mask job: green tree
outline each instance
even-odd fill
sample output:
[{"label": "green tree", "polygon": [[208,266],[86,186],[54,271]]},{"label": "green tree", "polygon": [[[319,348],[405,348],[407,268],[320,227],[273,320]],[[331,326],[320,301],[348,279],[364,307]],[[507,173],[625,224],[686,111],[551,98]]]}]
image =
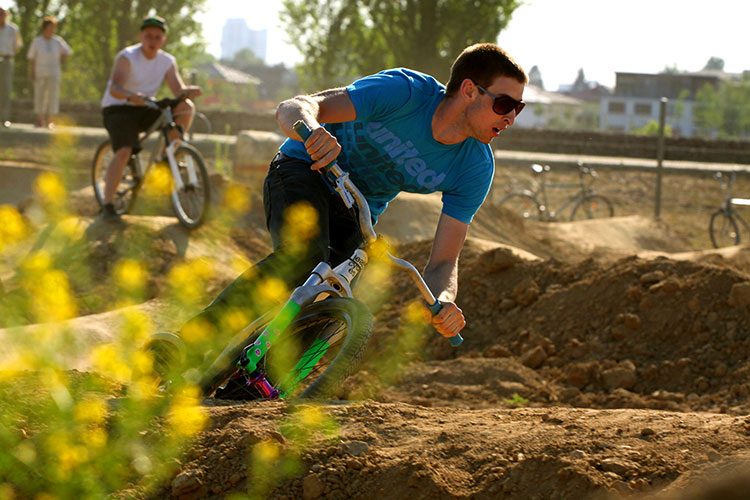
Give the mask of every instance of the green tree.
[{"label": "green tree", "polygon": [[43,15],[54,15],[59,19],[58,32],[72,47],[74,54],[65,64],[61,89],[62,99],[85,100],[99,100],[106,85],[115,56],[122,48],[138,42],[140,22],[145,17],[158,14],[166,19],[169,28],[167,42],[163,48],[177,57],[181,68],[188,66],[191,57],[201,52],[204,44],[200,35],[201,26],[195,19],[197,13],[203,10],[206,0],[163,0],[155,10],[153,0],[15,0],[18,24],[25,46],[18,60],[18,92],[23,95],[31,95],[31,84],[28,80],[28,63],[25,56],[32,39],[39,34]]},{"label": "green tree", "polygon": [[444,82],[448,79],[451,62],[467,46],[475,42],[495,41],[501,30],[507,26],[513,12],[521,3],[517,0],[396,0],[386,2],[377,0],[285,0],[281,17],[291,41],[304,57],[304,61],[300,66],[302,85],[310,90],[345,84],[355,77],[373,73],[389,67],[404,66],[430,74]]},{"label": "green tree", "polygon": [[723,71],[724,67],[724,60],[716,56],[709,58],[703,69],[706,70],[716,70]]},{"label": "green tree", "polygon": [[721,100],[719,93],[715,87],[710,84],[706,84],[695,93],[695,103],[693,111],[693,122],[697,129],[700,135],[713,135],[713,131],[718,131],[722,123]]}]

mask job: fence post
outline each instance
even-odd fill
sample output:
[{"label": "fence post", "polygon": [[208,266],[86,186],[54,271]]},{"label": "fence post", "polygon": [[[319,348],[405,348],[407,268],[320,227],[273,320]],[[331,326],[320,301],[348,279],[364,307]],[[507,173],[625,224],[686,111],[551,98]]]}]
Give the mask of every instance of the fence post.
[{"label": "fence post", "polygon": [[660,99],[659,118],[659,125],[657,141],[657,176],[655,200],[655,218],[660,218],[661,206],[662,182],[663,168],[665,133],[666,107],[668,100],[665,96]]}]

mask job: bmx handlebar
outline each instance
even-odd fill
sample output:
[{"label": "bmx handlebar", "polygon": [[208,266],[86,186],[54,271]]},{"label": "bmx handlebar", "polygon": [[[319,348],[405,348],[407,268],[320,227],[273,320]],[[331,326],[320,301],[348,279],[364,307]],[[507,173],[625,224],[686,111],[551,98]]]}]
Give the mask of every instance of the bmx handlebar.
[{"label": "bmx handlebar", "polygon": [[[326,172],[333,176],[337,191],[346,203],[347,194],[342,191],[342,187],[346,189],[358,206],[358,215],[359,223],[368,244],[373,242],[378,238],[374,230],[369,205],[365,197],[348,177],[348,173],[342,170],[335,160],[325,167]],[[436,316],[442,308],[442,304],[437,300],[417,269],[410,263],[402,259],[397,258],[386,251],[387,255],[397,267],[408,272],[417,286],[425,301],[428,309]],[[300,120],[293,125],[294,130],[305,142],[312,132],[304,122]],[[458,334],[453,337],[448,337],[450,344],[455,347],[463,342],[462,335]],[[344,185],[338,187],[338,182]]]}]

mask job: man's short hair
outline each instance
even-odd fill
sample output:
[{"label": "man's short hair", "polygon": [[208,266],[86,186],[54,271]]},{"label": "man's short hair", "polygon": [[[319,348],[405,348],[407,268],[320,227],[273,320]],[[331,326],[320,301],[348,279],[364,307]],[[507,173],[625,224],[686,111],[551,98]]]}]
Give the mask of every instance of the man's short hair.
[{"label": "man's short hair", "polygon": [[159,16],[149,17],[144,19],[140,27],[140,32],[149,27],[155,27],[160,29],[166,33],[167,29],[166,23],[165,19]]},{"label": "man's short hair", "polygon": [[524,85],[528,83],[528,77],[519,64],[503,49],[493,43],[478,43],[465,48],[452,64],[450,76],[445,93],[450,96],[458,92],[462,82],[466,79],[470,79],[477,84],[487,87],[491,85],[497,77],[503,76],[512,78]]}]

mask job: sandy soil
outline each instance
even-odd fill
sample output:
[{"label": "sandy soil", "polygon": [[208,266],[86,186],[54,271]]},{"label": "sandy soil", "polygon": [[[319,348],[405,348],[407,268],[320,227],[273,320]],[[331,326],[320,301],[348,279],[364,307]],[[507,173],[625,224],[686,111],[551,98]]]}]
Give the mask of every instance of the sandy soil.
[{"label": "sandy soil", "polygon": [[[477,216],[461,260],[459,302],[468,319],[464,344],[457,350],[426,329],[418,341],[405,347],[400,338],[406,309],[416,294],[406,276],[396,276],[387,297],[365,294],[376,316],[376,328],[361,369],[341,386],[335,399],[320,407],[337,432],[316,434],[299,450],[289,424],[301,407],[287,403],[206,401],[211,423],[187,452],[174,476],[155,493],[134,492],[145,498],[224,498],[234,492],[253,491],[272,499],[445,499],[598,499],[613,498],[686,499],[746,499],[750,490],[750,360],[750,248],[740,247],[711,251],[687,219],[704,232],[710,211],[689,205],[706,192],[706,179],[679,178],[681,198],[670,199],[664,218],[654,221],[646,209],[626,209],[646,206],[651,189],[636,190],[637,182],[611,184],[618,218],[577,223],[534,223],[487,204]],[[257,199],[251,211],[229,234],[208,227],[189,235],[171,220],[133,216],[119,232],[97,230],[98,223],[85,214],[79,220],[87,229],[83,251],[96,275],[106,278],[124,243],[145,234],[153,278],[143,308],[158,316],[165,273],[186,256],[206,255],[221,264],[208,285],[210,295],[233,279],[232,254],[255,260],[268,249]],[[422,267],[429,256],[431,232],[440,210],[439,197],[405,195],[394,201],[377,228],[394,241],[396,254]],[[87,342],[106,342],[110,302],[92,301],[86,316],[72,320]],[[252,467],[251,454],[259,443],[273,442],[285,457],[298,458],[288,475]],[[71,360],[72,367],[85,370],[81,360]],[[630,185],[630,202],[622,193]]]}]

